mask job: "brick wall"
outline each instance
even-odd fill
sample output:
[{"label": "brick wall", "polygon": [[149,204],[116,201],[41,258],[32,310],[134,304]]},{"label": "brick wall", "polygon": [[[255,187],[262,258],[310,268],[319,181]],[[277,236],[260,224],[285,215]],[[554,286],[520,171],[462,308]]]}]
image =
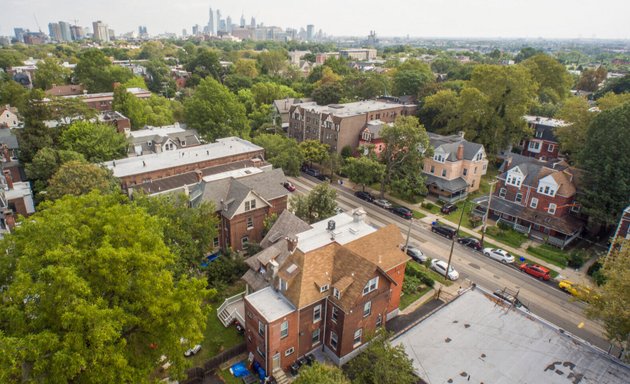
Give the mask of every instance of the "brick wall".
[{"label": "brick wall", "polygon": [[[222,227],[224,232],[220,238],[229,240],[220,245],[224,246],[231,245],[234,250],[243,250],[242,240],[244,236],[248,236],[248,242],[256,243],[260,243],[263,238],[264,224],[265,217],[273,213],[279,214],[287,208],[287,196],[269,201],[271,207],[264,207],[234,216],[227,225],[228,229],[225,230],[225,225]],[[251,217],[254,225],[252,229],[248,229],[248,218]]]},{"label": "brick wall", "polygon": [[[324,299],[310,305],[299,310],[299,339],[298,341],[299,345],[298,356],[302,356],[306,354],[321,345],[323,341],[325,320],[327,315],[326,312],[326,300]],[[314,310],[318,305],[321,306],[320,319],[318,322],[313,323],[313,316]],[[314,344],[312,341],[313,332],[318,329],[320,330],[319,342]]]},{"label": "brick wall", "polygon": [[405,271],[407,263],[402,264],[386,272],[396,283],[398,285],[391,284],[391,292],[388,306],[387,307],[387,313],[397,310],[399,307]]}]

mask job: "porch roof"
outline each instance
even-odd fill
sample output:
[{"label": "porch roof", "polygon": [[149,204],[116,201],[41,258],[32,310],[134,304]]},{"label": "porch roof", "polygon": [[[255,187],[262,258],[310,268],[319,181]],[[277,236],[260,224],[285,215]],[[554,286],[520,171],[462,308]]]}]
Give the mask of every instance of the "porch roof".
[{"label": "porch roof", "polygon": [[460,177],[452,180],[446,180],[431,174],[423,173],[426,177],[426,185],[434,184],[441,189],[453,193],[459,192],[466,189],[468,187],[468,183],[464,179]]}]

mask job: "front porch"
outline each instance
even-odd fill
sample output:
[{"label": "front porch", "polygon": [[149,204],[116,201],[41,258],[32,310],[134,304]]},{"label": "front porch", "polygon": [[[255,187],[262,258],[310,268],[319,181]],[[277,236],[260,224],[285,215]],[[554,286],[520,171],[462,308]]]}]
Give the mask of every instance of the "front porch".
[{"label": "front porch", "polygon": [[468,195],[467,188],[468,190],[468,184],[462,177],[452,180],[448,180],[440,178],[430,174],[425,173],[427,189],[429,194],[435,196],[440,200],[447,203],[453,203],[465,199]]}]

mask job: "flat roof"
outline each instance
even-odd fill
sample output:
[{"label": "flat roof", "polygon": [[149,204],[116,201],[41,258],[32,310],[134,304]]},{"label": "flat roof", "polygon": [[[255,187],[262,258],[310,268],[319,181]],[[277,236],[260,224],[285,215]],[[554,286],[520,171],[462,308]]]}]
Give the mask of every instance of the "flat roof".
[{"label": "flat roof", "polygon": [[525,115],[524,118],[528,123],[533,123],[552,127],[565,126],[569,125],[568,123],[563,120],[556,119],[545,117],[539,116]]},{"label": "flat roof", "polygon": [[252,152],[263,150],[264,149],[248,141],[235,137],[220,138],[214,143],[191,147],[184,148],[173,151],[166,151],[159,153],[153,153],[141,156],[125,158],[111,161],[102,164],[112,170],[115,177],[123,177],[171,168],[178,166],[197,163],[206,160],[217,159]]},{"label": "flat roof", "polygon": [[[344,212],[337,215],[310,225],[313,228],[304,232],[297,234],[298,242],[297,248],[305,253],[329,244],[335,242],[343,245],[377,231],[376,229],[365,221],[365,212],[362,212],[364,219],[357,222],[354,221],[354,216]],[[335,221],[335,229],[332,231],[327,230],[329,221]]]},{"label": "flat roof", "polygon": [[295,308],[285,297],[269,286],[246,296],[247,301],[269,322],[272,322],[287,315],[295,310]]},{"label": "flat roof", "polygon": [[427,383],[540,383],[563,384],[571,383],[592,384],[600,383],[615,384],[627,383],[630,376],[630,367],[587,343],[567,333],[550,323],[532,314],[515,309],[510,309],[494,301],[491,294],[478,288],[463,294],[393,340],[392,345],[402,345],[413,362],[416,373]]},{"label": "flat roof", "polygon": [[147,128],[139,130],[129,132],[130,137],[137,138],[148,137],[156,135],[165,136],[175,133],[181,133],[186,131],[186,127],[182,126],[178,123],[173,124],[175,125],[170,125],[157,127],[149,126]]},{"label": "flat roof", "polygon": [[388,109],[402,107],[408,107],[413,105],[407,105],[396,103],[386,102],[375,100],[365,100],[351,103],[324,105],[326,106],[319,105],[315,102],[310,102],[295,104],[308,111],[312,111],[320,113],[328,113],[335,116],[344,117],[359,115],[366,113]]}]

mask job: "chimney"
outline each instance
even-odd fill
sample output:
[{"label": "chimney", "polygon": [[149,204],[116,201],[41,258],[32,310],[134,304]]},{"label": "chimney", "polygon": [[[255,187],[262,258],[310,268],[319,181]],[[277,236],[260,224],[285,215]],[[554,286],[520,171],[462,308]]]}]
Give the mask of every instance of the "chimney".
[{"label": "chimney", "polygon": [[10,152],[8,146],[5,144],[3,144],[2,148],[3,154],[3,158],[5,162],[10,162],[11,160]]},{"label": "chimney", "polygon": [[9,190],[12,190],[14,186],[13,187],[13,182],[10,170],[3,170],[3,174],[6,180],[7,186]]},{"label": "chimney", "polygon": [[353,220],[355,223],[359,223],[364,221],[366,216],[366,212],[361,208],[356,208],[358,209],[355,209],[352,215],[353,216]]},{"label": "chimney", "polygon": [[154,147],[155,149],[155,153],[160,153],[162,152],[162,148],[160,143],[155,143]]},{"label": "chimney", "polygon": [[507,156],[505,160],[505,169],[502,171],[506,171],[510,169],[512,162],[512,156]]},{"label": "chimney", "polygon": [[286,237],[287,244],[288,250],[291,254],[294,252],[297,247],[298,241],[299,240],[295,237],[289,238],[291,237]]},{"label": "chimney", "polygon": [[459,131],[458,134],[463,140],[465,137],[465,132],[463,131]]},{"label": "chimney", "polygon": [[16,225],[15,217],[13,211],[10,209],[8,209],[3,212],[6,227],[10,230],[12,230]]},{"label": "chimney", "polygon": [[197,169],[196,171],[195,169],[196,179],[198,183],[202,182],[203,178],[203,174],[201,170]]},{"label": "chimney", "polygon": [[460,143],[457,149],[457,155],[456,153],[457,160],[463,160],[464,156],[464,144],[462,143]]}]

